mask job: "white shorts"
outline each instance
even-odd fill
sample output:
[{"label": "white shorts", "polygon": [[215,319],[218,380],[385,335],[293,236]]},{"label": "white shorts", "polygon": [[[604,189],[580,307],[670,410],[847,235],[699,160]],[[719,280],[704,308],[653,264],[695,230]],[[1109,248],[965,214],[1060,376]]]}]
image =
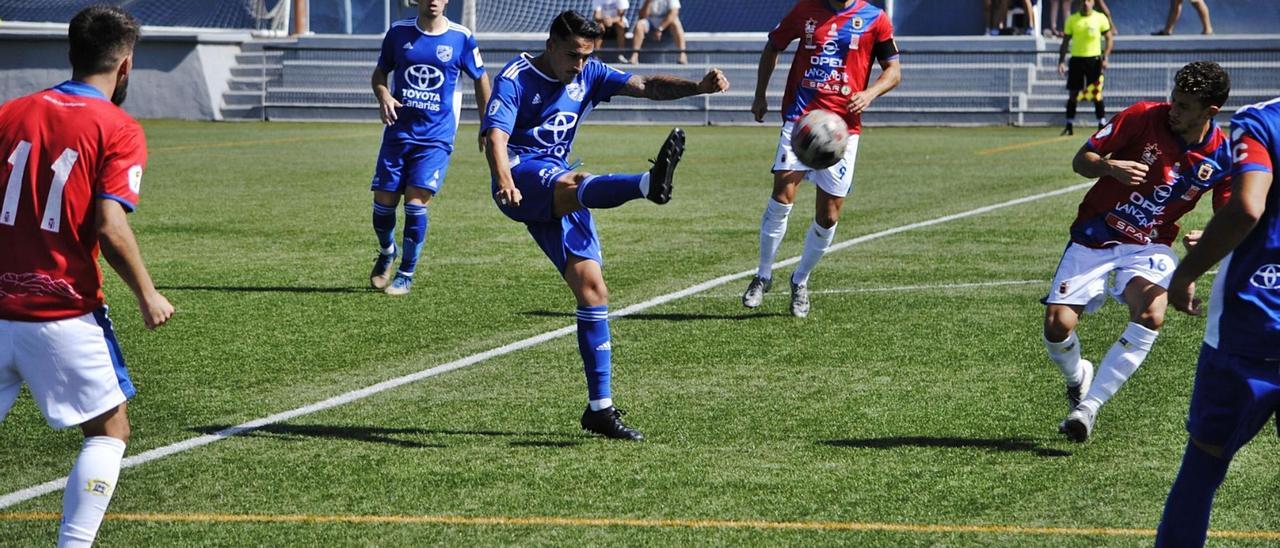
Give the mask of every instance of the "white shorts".
[{"label": "white shorts", "polygon": [[129,377],[105,307],[97,311],[69,319],[45,322],[25,322],[0,319],[0,421],[6,416],[25,382],[48,424],[57,429],[78,425],[117,407],[135,394],[135,389]]},{"label": "white shorts", "polygon": [[[1126,287],[1136,276],[1167,289],[1173,273],[1178,263],[1175,253],[1170,247],[1162,244],[1124,244],[1102,249],[1096,249],[1073,243],[1069,243],[1061,259],[1048,294],[1043,300],[1044,304],[1084,305],[1086,312],[1094,312],[1104,304],[1108,292],[1119,302],[1124,303],[1123,294]],[[1108,277],[1114,272],[1114,281],[1107,287]]]},{"label": "white shorts", "polygon": [[795,122],[788,121],[783,123],[772,172],[787,171],[806,172],[805,179],[810,181],[825,192],[836,197],[846,197],[852,189],[858,144],[860,135],[850,134],[844,158],[836,164],[824,170],[814,170],[799,161],[791,148],[791,134]]}]

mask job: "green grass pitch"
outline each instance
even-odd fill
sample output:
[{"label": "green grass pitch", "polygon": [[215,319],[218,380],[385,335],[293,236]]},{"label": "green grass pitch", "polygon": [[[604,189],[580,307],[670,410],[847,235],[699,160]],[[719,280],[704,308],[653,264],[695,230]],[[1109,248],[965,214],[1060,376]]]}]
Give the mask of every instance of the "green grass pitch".
[{"label": "green grass pitch", "polygon": [[[356,401],[124,470],[99,539],[101,546],[522,544],[665,545],[893,545],[1142,546],[1156,524],[1185,443],[1184,420],[1204,320],[1173,313],[1146,364],[1102,411],[1094,440],[1080,446],[1061,439],[1055,428],[1067,411],[1060,378],[1040,343],[1041,304],[1083,189],[868,241],[827,255],[811,279],[813,312],[806,321],[789,317],[785,287],[776,288],[756,312],[740,306],[741,279],[613,321],[615,400],[649,439],[631,444],[589,437],[576,426],[586,395],[574,338],[563,337]],[[573,298],[521,226],[504,218],[489,198],[489,177],[465,125],[443,190],[430,207],[430,230],[412,295],[399,299],[364,289],[374,252],[368,187],[380,131],[370,125],[222,124],[158,121],[145,123],[152,155],[133,223],[154,279],[179,310],[169,326],[147,333],[127,290],[114,274],[105,275],[109,303],[139,395],[130,405],[134,455],[573,325]],[[754,266],[777,128],[688,128],[688,152],[679,169],[672,203],[660,207],[643,201],[598,213],[613,311]],[[869,128],[860,146],[855,187],[837,231],[837,242],[1086,182],[1070,172],[1070,157],[1085,137],[1062,141],[1045,130]],[[1269,428],[1238,457],[1216,503],[1212,527],[1225,531],[1280,531],[1280,443]],[[79,431],[50,432],[25,394],[0,429],[0,496],[66,475],[81,441]],[[574,152],[591,172],[644,170],[668,128],[586,126]],[[0,510],[0,545],[50,545],[55,540],[60,492]],[[1123,328],[1126,313],[1111,302],[1080,329],[1085,355],[1096,363]],[[795,257],[812,216],[813,189],[804,186],[779,258]],[[1216,539],[1215,545],[1266,545],[1275,539]],[[1209,216],[1204,203],[1184,225],[1198,228]]]}]

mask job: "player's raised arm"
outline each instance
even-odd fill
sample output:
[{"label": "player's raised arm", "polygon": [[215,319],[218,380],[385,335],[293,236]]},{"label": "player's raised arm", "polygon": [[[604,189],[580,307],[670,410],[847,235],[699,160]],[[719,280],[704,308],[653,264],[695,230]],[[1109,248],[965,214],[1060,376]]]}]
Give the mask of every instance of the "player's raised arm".
[{"label": "player's raised arm", "polygon": [[145,324],[148,329],[153,329],[165,323],[174,313],[174,309],[167,299],[157,291],[142,259],[140,251],[133,233],[128,223],[124,206],[112,199],[97,199],[97,225],[102,253],[108,262],[135,295]]},{"label": "player's raised arm", "polygon": [[659,101],[679,99],[697,95],[717,93],[728,90],[730,85],[721,69],[711,68],[700,82],[667,75],[658,75],[648,76],[632,75],[618,92],[618,95],[650,99]]},{"label": "player's raised arm", "polygon": [[758,122],[763,122],[768,109],[767,96],[767,89],[772,75],[776,68],[780,50],[773,46],[772,42],[766,42],[760,56],[758,67],[755,93],[751,109],[754,119]]}]

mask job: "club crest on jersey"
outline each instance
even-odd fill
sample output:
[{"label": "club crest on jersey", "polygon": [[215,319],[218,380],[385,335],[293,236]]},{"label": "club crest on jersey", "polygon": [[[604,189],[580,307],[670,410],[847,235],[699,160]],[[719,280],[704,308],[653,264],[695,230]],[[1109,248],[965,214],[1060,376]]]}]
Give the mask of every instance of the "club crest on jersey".
[{"label": "club crest on jersey", "polygon": [[436,55],[441,62],[449,62],[453,57],[454,50],[452,46],[446,45],[438,45],[436,49]]},{"label": "club crest on jersey", "polygon": [[1155,143],[1148,143],[1145,147],[1141,159],[1143,162],[1149,165],[1153,165],[1157,160],[1161,153],[1157,144]]},{"label": "club crest on jersey", "polygon": [[1197,173],[1197,177],[1202,181],[1209,181],[1216,171],[1213,166],[1207,162],[1200,164]]},{"label": "club crest on jersey", "polygon": [[865,23],[865,22],[860,16],[854,16],[851,21],[852,28],[856,31],[861,31]]},{"label": "club crest on jersey", "polygon": [[585,89],[579,82],[571,82],[566,87],[566,93],[570,99],[576,102],[581,102],[585,96]]},{"label": "club crest on jersey", "polygon": [[1273,290],[1280,289],[1280,264],[1267,264],[1259,268],[1250,278],[1250,283],[1256,287],[1267,290]]},{"label": "club crest on jersey", "polygon": [[805,22],[804,31],[804,47],[807,49],[816,49],[816,44],[814,40],[814,35],[816,31],[817,20],[810,18]]}]

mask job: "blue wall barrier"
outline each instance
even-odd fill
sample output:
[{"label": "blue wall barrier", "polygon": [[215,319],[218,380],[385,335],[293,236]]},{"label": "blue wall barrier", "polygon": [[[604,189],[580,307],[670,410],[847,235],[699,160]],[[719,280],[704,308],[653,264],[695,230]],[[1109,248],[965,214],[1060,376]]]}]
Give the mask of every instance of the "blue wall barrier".
[{"label": "blue wall barrier", "polygon": [[[112,1],[124,5],[146,25],[247,29],[265,28],[266,22],[244,0],[135,0],[127,2]],[[689,32],[763,32],[772,29],[795,3],[789,0],[685,0],[680,18]],[[894,0],[893,22],[900,36],[980,35],[984,28],[982,0]],[[322,34],[382,34],[386,29],[388,0],[310,0],[311,31]],[[1216,32],[1220,34],[1280,34],[1280,0],[1207,0]],[[553,15],[568,4],[587,12],[591,0],[542,4],[525,0],[479,0],[481,16],[487,11],[506,14],[515,9],[528,14],[527,18],[504,18],[500,21],[482,21],[477,25],[480,32],[543,32]],[[0,20],[66,23],[80,8],[103,0],[0,0]],[[1121,34],[1144,35],[1163,27],[1169,4],[1168,0],[1110,0],[1115,22]],[[1176,28],[1176,34],[1197,34],[1200,29],[1199,17],[1188,3]],[[414,16],[415,8],[404,8],[399,0],[389,2],[391,21]],[[461,21],[462,0],[453,0],[445,11],[452,20]],[[632,0],[630,16],[634,18],[644,0]],[[263,0],[265,12],[286,0]],[[873,4],[884,6],[884,0],[872,0]]]}]

